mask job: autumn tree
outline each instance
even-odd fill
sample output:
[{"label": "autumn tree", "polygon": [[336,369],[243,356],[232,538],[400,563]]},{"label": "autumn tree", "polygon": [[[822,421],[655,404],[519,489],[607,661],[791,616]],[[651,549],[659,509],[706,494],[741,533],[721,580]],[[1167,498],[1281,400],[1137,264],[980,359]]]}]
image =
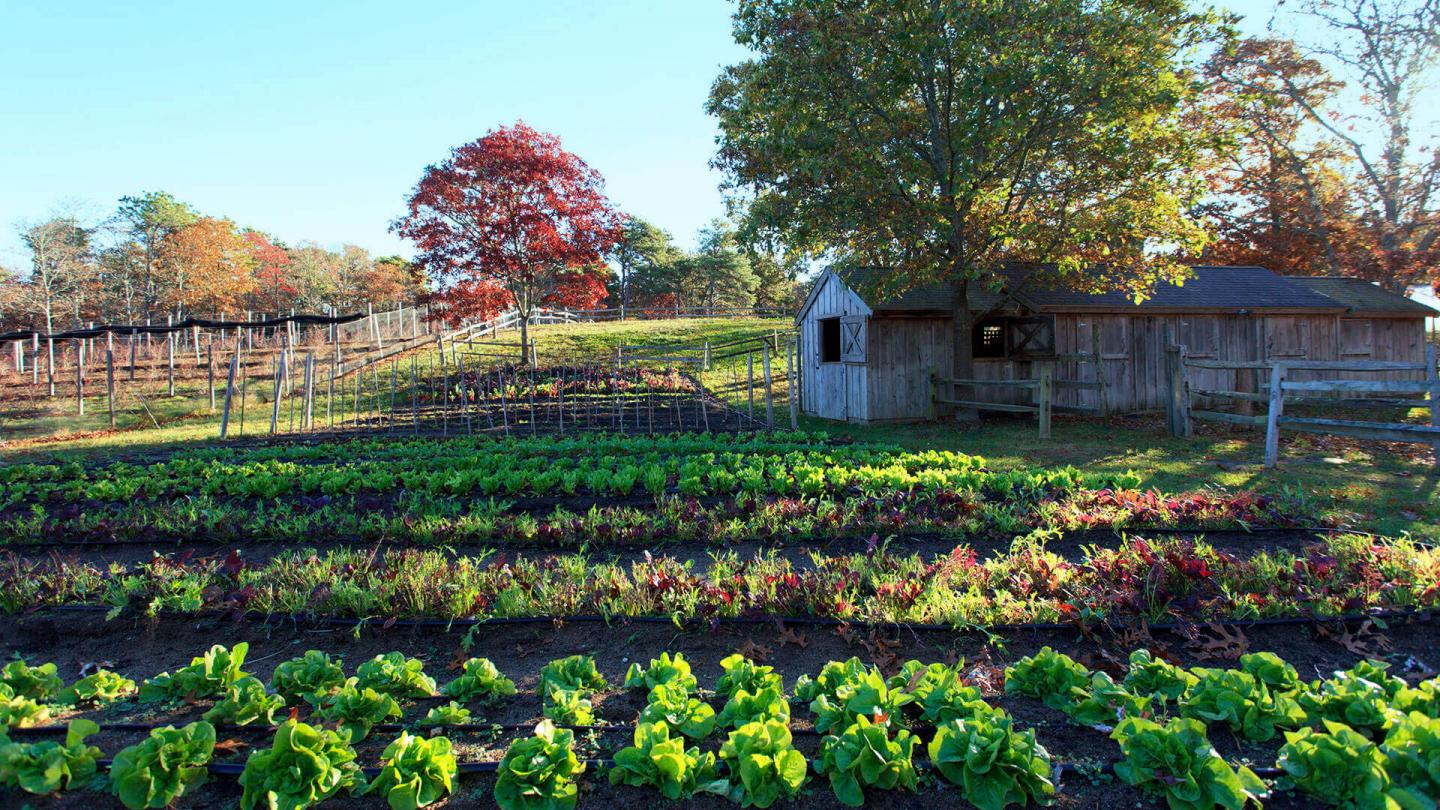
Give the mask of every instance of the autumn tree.
[{"label": "autumn tree", "polygon": [[1199,100],[1199,115],[1220,134],[1214,160],[1205,167],[1212,193],[1203,210],[1216,224],[1217,239],[1199,260],[1207,263],[1260,265],[1283,273],[1340,275],[1344,272],[1354,219],[1340,145],[1310,124],[1307,108],[1328,109],[1330,100],[1341,87],[1320,62],[1303,54],[1293,41],[1275,38],[1253,38],[1236,42],[1215,54],[1205,65],[1206,90]]},{"label": "autumn tree", "polygon": [[144,318],[152,317],[160,295],[156,267],[160,259],[160,251],[165,240],[177,231],[195,222],[200,216],[194,209],[165,192],[145,192],[138,196],[121,198],[115,218],[126,227],[140,249],[139,266],[141,276],[139,284]]},{"label": "autumn tree", "polygon": [[290,274],[291,257],[288,251],[266,234],[253,230],[246,230],[241,234],[249,258],[254,280],[252,300],[259,310],[278,313],[295,303],[299,290]]},{"label": "autumn tree", "polygon": [[1156,247],[1174,245],[1196,249],[1205,241],[1205,227],[1190,212],[1202,189],[1187,174],[1198,158],[1200,134],[1181,125],[1182,103],[1193,90],[1185,59],[1214,30],[1210,18],[1191,12],[1182,0],[1017,0],[954,4],[920,0],[741,0],[734,18],[734,38],[755,56],[722,72],[712,88],[708,109],[719,121],[722,138],[714,164],[725,172],[732,198],[797,250],[819,258],[847,257],[880,268],[872,294],[937,283],[953,284],[954,377],[973,377],[968,289],[991,278],[1003,261],[1041,263],[1087,287],[1119,288],[1142,296],[1157,279],[1183,278],[1185,268]]},{"label": "autumn tree", "polygon": [[164,280],[162,301],[179,318],[188,313],[216,313],[240,308],[242,300],[255,288],[254,261],[247,242],[228,219],[201,217],[192,223],[167,233],[159,249],[159,268]]},{"label": "autumn tree", "polygon": [[1432,86],[1435,65],[1440,56],[1440,0],[1300,0],[1299,11],[1321,24],[1322,33],[1306,46],[1310,54],[1334,64],[1352,92],[1360,113],[1340,116],[1311,100],[1302,84],[1292,81],[1280,67],[1261,60],[1254,67],[1268,71],[1286,98],[1304,110],[1312,124],[1336,141],[1355,165],[1352,180],[1368,244],[1352,253],[1348,270],[1402,293],[1412,283],[1434,281],[1440,257],[1440,213],[1437,209],[1437,184],[1440,180],[1440,153],[1430,144],[1416,138],[1416,105],[1424,88]]},{"label": "autumn tree", "polygon": [[565,298],[568,285],[590,282],[583,269],[599,264],[619,240],[623,219],[604,196],[602,177],[577,156],[564,150],[558,138],[519,123],[492,131],[477,140],[454,149],[447,160],[428,167],[408,199],[406,213],[394,222],[391,230],[415,242],[419,250],[415,262],[424,267],[436,286],[438,301],[465,309],[464,296],[476,294],[488,282],[504,289],[519,314],[522,344],[528,345],[528,328],[536,307]]}]

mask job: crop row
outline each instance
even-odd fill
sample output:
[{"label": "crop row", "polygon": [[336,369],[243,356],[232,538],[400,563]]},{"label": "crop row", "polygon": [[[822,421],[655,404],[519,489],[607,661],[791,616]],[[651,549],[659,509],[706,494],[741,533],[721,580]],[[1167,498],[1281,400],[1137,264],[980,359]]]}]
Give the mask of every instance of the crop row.
[{"label": "crop row", "polygon": [[428,546],[489,544],[579,548],[676,542],[731,543],[757,539],[800,540],[885,535],[1004,536],[1040,529],[1235,529],[1308,527],[1324,522],[1307,503],[1242,493],[1205,492],[1168,496],[1152,491],[1077,490],[1060,497],[1033,500],[987,501],[975,492],[901,492],[834,499],[743,495],[708,503],[689,496],[661,496],[646,506],[596,503],[573,510],[562,505],[532,511],[510,499],[470,499],[422,494],[299,497],[293,500],[247,501],[199,496],[181,499],[90,504],[32,505],[0,514],[0,543],[216,542],[235,543],[258,541],[311,542],[318,538]]},{"label": "crop row", "polygon": [[1113,476],[1086,475],[1073,468],[1037,471],[994,472],[982,469],[983,459],[950,452],[886,453],[856,450],[795,450],[784,453],[708,452],[679,455],[659,449],[636,455],[515,456],[503,442],[445,455],[422,453],[406,457],[318,463],[268,459],[221,463],[211,460],[181,458],[142,467],[120,463],[91,470],[76,466],[49,466],[43,469],[11,468],[0,474],[0,507],[37,502],[119,501],[190,496],[254,498],[400,492],[449,496],[564,496],[621,497],[640,493],[726,496],[736,494],[815,497],[854,493],[874,496],[897,491],[978,492],[999,499],[1034,499],[1078,488],[1135,488],[1141,481],[1132,474]]},{"label": "crop row", "polygon": [[[801,676],[788,696],[779,673],[736,654],[726,658],[712,692],[702,693],[688,660],[663,653],[647,666],[632,665],[622,685],[649,694],[634,727],[634,745],[615,752],[605,775],[611,783],[653,788],[670,800],[715,792],[746,806],[764,807],[799,794],[813,769],[846,805],[862,806],[869,790],[917,790],[924,765],[983,810],[1050,801],[1056,791],[1051,754],[967,679],[963,667],[908,661],[890,678],[856,659],[828,663],[814,676]],[[213,701],[204,721],[182,728],[156,728],[147,740],[118,752],[111,770],[111,790],[130,808],[168,806],[202,782],[215,747],[213,722],[274,727],[277,713],[294,706],[270,749],[252,752],[241,774],[242,806],[303,807],[343,792],[380,793],[395,809],[420,807],[452,793],[459,765],[443,729],[470,721],[469,703],[489,707],[516,693],[515,684],[485,658],[470,658],[443,688],[424,672],[424,663],[397,652],[374,656],[347,678],[343,662],[315,649],[277,666],[268,686],[241,669],[249,645],[216,646],[186,667],[136,683],[103,669],[65,688],[52,663],[35,667],[14,660],[0,674],[7,728],[45,721],[51,707],[107,706],[136,695],[142,703]],[[1286,742],[1278,752],[1276,789],[1301,791],[1325,803],[1348,807],[1423,807],[1440,787],[1440,678],[1413,685],[1387,673],[1388,664],[1367,660],[1322,680],[1303,682],[1294,668],[1270,652],[1243,655],[1238,668],[1181,668],[1137,649],[1122,681],[1089,670],[1047,647],[1005,670],[1004,692],[1039,699],[1081,724],[1108,732],[1123,756],[1113,767],[1118,778],[1178,808],[1240,807],[1265,797],[1272,787],[1247,767],[1233,768],[1209,744],[1208,726],[1223,725],[1251,740],[1266,740],[1283,730]],[[571,726],[594,723],[590,697],[610,686],[590,656],[574,655],[543,666],[538,687],[545,717],[532,736],[514,740],[499,763],[493,798],[504,809],[574,806],[581,772]],[[83,742],[98,726],[76,719],[65,743],[10,743],[0,734],[0,784],[37,793],[59,791],[95,772],[99,751]],[[367,782],[352,745],[382,723],[402,717],[401,702],[435,696],[451,698],[416,724],[432,736],[400,734]],[[793,745],[790,704],[808,707],[821,742],[812,762]],[[725,738],[717,754],[697,747],[718,733]],[[298,709],[307,706],[308,723],[297,721]],[[928,753],[928,762],[914,758],[917,746]]]},{"label": "crop row", "polygon": [[1344,534],[1323,539],[1299,553],[1281,549],[1240,558],[1195,540],[1131,538],[1113,548],[1090,548],[1074,562],[1046,550],[1043,535],[1019,540],[1005,553],[981,559],[964,544],[945,555],[896,554],[881,546],[867,553],[840,555],[813,553],[801,564],[768,550],[749,558],[717,552],[705,568],[660,555],[622,565],[581,554],[511,559],[503,554],[454,557],[439,551],[338,549],[319,554],[301,549],[251,566],[236,552],[225,559],[156,556],[145,563],[97,565],[58,557],[38,560],[0,556],[0,608],[11,613],[58,605],[107,605],[116,616],[125,611],[193,613],[210,610],[345,617],[418,617],[450,620],[553,616],[662,617],[689,620],[743,617],[826,617],[847,621],[938,623],[959,627],[1019,623],[1181,618],[1187,620],[1340,615],[1366,611],[1434,607],[1440,600],[1440,551],[1405,541]]}]

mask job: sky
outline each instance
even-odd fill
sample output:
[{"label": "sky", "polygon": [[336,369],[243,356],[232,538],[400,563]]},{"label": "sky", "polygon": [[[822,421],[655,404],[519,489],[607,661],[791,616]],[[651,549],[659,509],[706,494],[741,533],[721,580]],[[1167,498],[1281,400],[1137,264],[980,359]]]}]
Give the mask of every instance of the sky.
[{"label": "sky", "polygon": [[[702,107],[718,70],[746,55],[731,37],[728,0],[473,0],[458,2],[349,0],[344,2],[254,0],[241,7],[229,3],[0,0],[0,259],[16,270],[28,265],[15,226],[68,204],[103,218],[121,196],[163,189],[200,210],[274,235],[292,245],[309,240],[331,248],[352,242],[379,254],[412,255],[411,247],[387,230],[426,165],[445,159],[449,149],[517,119],[553,134],[606,177],[608,195],[624,211],[654,221],[690,247],[700,226],[724,213],[719,174],[709,168],[717,127]],[[1261,33],[1273,13],[1271,0],[1231,0],[1228,7],[1247,16],[1246,33]]]}]

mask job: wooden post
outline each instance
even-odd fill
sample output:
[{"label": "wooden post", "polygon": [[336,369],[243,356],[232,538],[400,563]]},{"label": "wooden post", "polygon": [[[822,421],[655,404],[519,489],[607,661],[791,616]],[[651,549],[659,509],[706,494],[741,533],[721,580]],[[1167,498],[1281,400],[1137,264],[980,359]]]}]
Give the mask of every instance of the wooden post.
[{"label": "wooden post", "polygon": [[419,431],[418,424],[418,391],[417,382],[416,357],[412,354],[410,368],[410,376],[412,407],[412,429],[417,436]]},{"label": "wooden post", "polygon": [[304,414],[302,420],[302,429],[313,429],[314,375],[314,353],[307,351],[306,355],[304,375]]},{"label": "wooden post", "polygon": [[1186,346],[1182,344],[1177,346],[1168,346],[1167,351],[1170,376],[1170,389],[1169,396],[1173,418],[1172,435],[1182,438],[1190,438],[1193,434],[1190,415],[1190,400],[1186,377]]},{"label": "wooden post", "polygon": [[192,338],[194,350],[196,366],[198,368],[201,361],[201,357],[199,343],[199,325],[195,326],[192,326]]},{"label": "wooden post", "polygon": [[[1432,426],[1440,427],[1440,369],[1437,369],[1437,355],[1434,343],[1426,342],[1426,378],[1429,385],[1428,397],[1431,417],[1430,421]],[[1435,458],[1434,464],[1440,467],[1440,440],[1431,443]]]},{"label": "wooden post", "polygon": [[[168,386],[168,396],[175,397],[174,365],[175,332],[167,332],[167,339]],[[167,325],[171,319],[167,317]]]},{"label": "wooden post", "polygon": [[790,430],[800,430],[800,418],[799,385],[796,380],[795,357],[796,353],[795,344],[798,338],[792,337],[785,342],[785,399],[789,400],[790,406]]},{"label": "wooden post", "polygon": [[1102,351],[1099,324],[1096,320],[1091,319],[1092,357],[1095,368],[1095,380],[1098,386],[1097,395],[1097,404],[1104,423],[1108,426],[1110,421],[1109,395],[1106,372],[1106,364]]},{"label": "wooden post", "polygon": [[39,343],[38,332],[32,334],[32,360],[31,364],[32,372],[32,385],[38,386],[39,360]]},{"label": "wooden post", "polygon": [[214,348],[212,343],[207,349],[206,355],[207,373],[207,385],[209,400],[209,410],[213,413],[215,409],[215,396],[214,377],[213,354]]},{"label": "wooden post", "polygon": [[1038,363],[1039,369],[1039,386],[1037,390],[1038,406],[1039,438],[1047,441],[1051,436],[1051,417],[1053,393],[1052,392],[1054,365],[1051,361],[1043,361]]},{"label": "wooden post", "polygon": [[48,364],[47,370],[48,392],[49,397],[54,398],[56,393],[55,370],[56,372],[54,346],[54,339],[47,336]]},{"label": "wooden post", "polygon": [[768,343],[762,347],[762,357],[765,391],[766,422],[767,428],[773,430],[774,424],[772,379],[770,357],[770,347]]},{"label": "wooden post", "polygon": [[240,348],[237,335],[237,344],[229,367],[220,433],[220,439],[226,438],[234,390],[235,379],[240,353]]},{"label": "wooden post", "polygon": [[116,423],[115,414],[114,377],[114,372],[113,351],[107,348],[106,353],[107,377],[107,401],[109,413],[109,426],[113,429]]},{"label": "wooden post", "polygon": [[1284,394],[1283,385],[1287,375],[1287,364],[1277,361],[1272,368],[1271,374],[1265,445],[1265,468],[1275,468],[1278,463],[1279,420],[1283,415]]},{"label": "wooden post", "polygon": [[287,368],[286,357],[286,349],[282,348],[276,363],[275,370],[274,388],[272,404],[272,413],[270,425],[270,435],[274,435],[277,430],[278,417],[282,392],[283,377]]},{"label": "wooden post", "polygon": [[754,417],[754,361],[753,352],[747,352],[747,415],[749,419],[753,421]]},{"label": "wooden post", "polygon": [[76,390],[78,413],[79,416],[84,416],[84,385],[83,374],[84,352],[84,340],[76,341]]}]

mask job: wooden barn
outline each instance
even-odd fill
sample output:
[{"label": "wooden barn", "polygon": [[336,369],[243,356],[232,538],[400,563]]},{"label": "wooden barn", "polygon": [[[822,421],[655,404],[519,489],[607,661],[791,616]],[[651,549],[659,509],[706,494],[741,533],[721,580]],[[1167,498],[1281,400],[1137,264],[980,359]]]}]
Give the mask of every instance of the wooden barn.
[{"label": "wooden barn", "polygon": [[[1424,361],[1427,318],[1437,314],[1430,308],[1357,279],[1280,276],[1264,268],[1202,266],[1182,285],[1163,285],[1139,306],[1121,293],[1093,294],[1058,288],[1032,288],[1021,273],[1006,272],[999,291],[972,284],[968,296],[975,319],[973,342],[976,380],[1033,379],[1035,363],[1053,364],[1053,410],[1085,413],[1163,410],[1168,394],[1167,345],[1184,345],[1189,358],[1228,361],[1269,361],[1282,359]],[[859,423],[927,419],[933,415],[931,375],[949,376],[953,346],[949,287],[923,287],[883,301],[866,301],[854,288],[865,288],[865,269],[828,270],[817,279],[795,319],[800,341],[800,404],[804,414]],[[1217,370],[1197,372],[1188,382],[1195,389],[1257,391],[1253,372]],[[977,387],[969,398],[992,402],[1029,403],[1033,391],[1003,387]]]}]

